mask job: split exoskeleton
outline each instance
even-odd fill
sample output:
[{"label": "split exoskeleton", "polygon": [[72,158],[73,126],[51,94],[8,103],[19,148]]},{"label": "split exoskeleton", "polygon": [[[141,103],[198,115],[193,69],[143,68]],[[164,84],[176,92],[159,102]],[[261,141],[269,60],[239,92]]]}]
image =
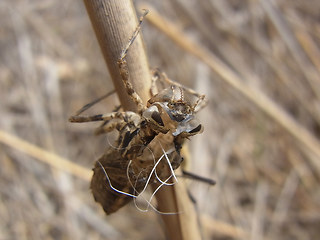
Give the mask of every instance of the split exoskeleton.
[{"label": "split exoskeleton", "polygon": [[[119,133],[115,146],[109,146],[106,151],[96,162],[91,183],[91,187],[95,200],[101,204],[108,215],[116,211],[145,190],[148,184],[156,181],[167,182],[172,176],[164,174],[163,168],[168,167],[173,170],[180,166],[182,159],[180,155],[180,150],[185,139],[189,137],[203,132],[203,127],[194,116],[204,102],[204,96],[196,93],[193,90],[183,87],[167,78],[165,74],[158,71],[152,71],[152,79],[153,83],[152,92],[154,92],[156,81],[160,81],[171,84],[169,87],[152,96],[145,105],[130,83],[125,57],[130,46],[133,42],[139,31],[141,22],[143,17],[140,17],[140,23],[118,61],[119,70],[125,87],[130,97],[137,104],[137,112],[127,111],[122,112],[118,111],[106,114],[101,114],[90,116],[77,115],[70,117],[69,121],[76,122],[104,121],[102,125],[95,130],[97,134],[107,133],[117,129]],[[160,161],[165,158],[167,161]]]}]

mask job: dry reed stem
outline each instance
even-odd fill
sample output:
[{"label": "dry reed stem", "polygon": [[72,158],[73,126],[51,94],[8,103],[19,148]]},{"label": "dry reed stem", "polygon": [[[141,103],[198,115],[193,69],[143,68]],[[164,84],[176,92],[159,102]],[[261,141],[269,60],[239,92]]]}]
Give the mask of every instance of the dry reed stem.
[{"label": "dry reed stem", "polygon": [[[154,64],[176,79],[180,79],[188,86],[199,79],[203,80],[202,69],[197,70],[198,65],[205,69],[213,80],[207,88],[210,105],[203,111],[206,115],[209,108],[209,123],[205,124],[205,116],[198,116],[205,127],[206,143],[199,146],[200,153],[194,152],[193,166],[203,165],[202,149],[209,149],[210,161],[206,168],[209,175],[194,167],[193,172],[206,176],[211,176],[219,182],[213,189],[207,190],[205,195],[198,194],[199,183],[192,182],[190,186],[200,211],[205,211],[209,220],[203,223],[204,239],[250,239],[257,231],[254,221],[264,219],[265,223],[262,234],[264,239],[316,239],[319,234],[319,209],[318,178],[314,176],[316,172],[291,136],[251,103],[240,101],[238,92],[217,79],[216,75],[201,61],[177,46],[146,21],[142,28]],[[68,158],[90,170],[91,164],[105,147],[104,140],[91,142],[94,136],[88,136],[88,126],[67,126],[66,118],[80,105],[105,93],[105,67],[81,2],[28,0],[1,1],[0,7],[2,19],[0,80],[1,98],[0,112],[2,113],[0,129],[58,155]],[[319,137],[319,113],[317,106],[319,100],[315,96],[301,69],[273,22],[263,9],[259,1],[155,1],[147,1],[164,17],[174,20],[176,24],[185,27],[192,37],[220,56],[229,67],[239,74],[244,82],[263,86],[263,92],[288,111],[303,125]],[[66,193],[60,192],[59,188],[69,185],[55,181],[52,170],[38,160],[19,151],[19,145],[10,147],[0,141],[1,153],[1,185],[0,226],[7,226],[0,231],[0,239],[51,239],[82,239],[164,239],[163,234],[159,233],[159,225],[155,223],[157,215],[153,213],[141,214],[131,207],[123,209],[107,219],[89,194],[88,182],[71,176],[71,191]],[[320,29],[317,19],[320,2],[315,1],[305,4],[300,1],[272,1],[288,24],[312,64],[319,70],[319,49]],[[273,215],[283,203],[280,195],[291,170],[295,170],[300,180],[284,221],[280,221],[276,229],[269,228]],[[58,104],[48,83],[47,73],[56,74],[63,103],[63,114],[59,118],[65,122],[57,121],[55,104]],[[263,182],[267,184],[268,190],[266,212],[261,214],[255,193]],[[28,61],[21,53],[28,53],[24,44],[27,39],[30,43],[29,47],[37,82],[23,70]],[[92,112],[97,113],[107,112],[104,107],[112,108],[114,103],[111,99],[107,104],[96,105]],[[259,75],[258,83],[247,81],[247,71]],[[40,110],[33,102],[29,95],[40,96]],[[230,231],[218,222],[210,221],[214,219],[233,224]],[[116,238],[105,225],[113,226],[120,234]],[[230,192],[235,200],[231,203],[227,201],[225,192]],[[76,228],[70,231],[65,222],[75,223]],[[247,235],[236,234],[234,226],[243,230]],[[67,145],[61,143],[61,134],[67,135]],[[49,60],[51,64],[39,65],[39,59]],[[34,111],[44,111],[40,117],[34,118]],[[51,139],[54,149],[44,143],[46,139]],[[50,121],[39,122],[44,113]],[[199,135],[191,144],[203,139],[204,135]],[[72,205],[65,209],[64,198]],[[22,16],[22,29],[16,16]],[[48,129],[41,130],[44,123],[49,124]],[[61,64],[68,75],[60,72]],[[237,210],[235,214],[229,214],[232,208]],[[75,205],[75,200],[84,201]],[[144,1],[136,0],[135,5]],[[198,88],[198,92],[205,93]]]},{"label": "dry reed stem", "polygon": [[[86,0],[84,2],[103,55],[122,106],[126,110],[134,111],[137,107],[130,98],[125,89],[119,71],[117,62],[123,49],[127,44],[138,23],[132,2],[128,0],[109,1],[97,0],[92,1]],[[134,88],[145,103],[150,97],[149,91],[151,84],[151,80],[148,63],[142,40],[141,35],[139,34],[130,48],[126,58],[130,75],[130,80]]]},{"label": "dry reed stem", "polygon": [[143,6],[151,10],[150,16],[146,19],[171,39],[179,46],[185,50],[198,58],[203,62],[210,67],[211,70],[215,72],[227,83],[232,87],[241,93],[264,112],[272,118],[279,124],[289,133],[293,136],[295,140],[303,146],[302,149],[306,154],[308,156],[311,163],[317,170],[318,174],[320,174],[320,143],[309,131],[300,125],[289,115],[273,101],[258,89],[247,85],[239,78],[237,74],[226,65],[216,56],[212,53],[210,53],[201,46],[191,40],[176,26],[172,23],[164,19],[153,9],[149,6]]},{"label": "dry reed stem", "polygon": [[[119,69],[117,63],[122,50],[129,40],[137,25],[137,19],[132,1],[126,0],[117,0],[107,1],[97,0],[93,1],[85,0],[85,4],[107,65],[122,106],[126,110],[134,111],[136,108],[133,102],[128,96],[119,73]],[[167,233],[170,239],[200,239],[200,233],[196,224],[196,217],[191,203],[186,194],[180,194],[180,192],[186,192],[182,183],[172,187],[163,189],[156,194],[159,209],[164,212],[167,208],[171,212],[183,212],[183,214],[167,215],[162,215],[166,227]],[[130,48],[126,59],[129,70],[130,81],[145,104],[150,97],[150,92],[151,80],[148,63],[140,34]]]},{"label": "dry reed stem", "polygon": [[201,220],[206,231],[208,231],[208,235],[215,235],[213,234],[219,235],[219,234],[233,238],[244,239],[248,239],[249,237],[249,233],[238,227],[233,226],[229,224],[214,220],[212,217],[205,214],[201,216]]},{"label": "dry reed stem", "polygon": [[287,46],[296,62],[301,70],[301,72],[305,77],[307,81],[310,85],[313,91],[318,98],[320,97],[320,87],[318,79],[318,74],[316,70],[310,63],[310,62],[294,34],[285,18],[281,13],[278,8],[276,2],[268,0],[260,0],[261,5],[278,31],[279,34],[282,38],[284,42]]},{"label": "dry reed stem", "polygon": [[40,161],[50,165],[50,166],[55,168],[69,173],[82,179],[86,181],[90,181],[92,175],[91,171],[86,168],[79,165],[70,161],[69,160],[55,154],[41,148],[4,131],[0,130],[0,142],[20,151],[30,156],[31,156]]}]

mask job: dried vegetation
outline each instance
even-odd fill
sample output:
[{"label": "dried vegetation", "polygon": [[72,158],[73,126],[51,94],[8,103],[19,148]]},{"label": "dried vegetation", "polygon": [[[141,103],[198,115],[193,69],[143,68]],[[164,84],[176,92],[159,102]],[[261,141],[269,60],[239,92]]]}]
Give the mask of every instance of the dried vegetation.
[{"label": "dried vegetation", "polygon": [[[206,131],[190,140],[191,160],[188,167],[195,173],[216,179],[218,186],[211,188],[198,182],[190,182],[190,190],[195,197],[205,239],[314,239],[320,235],[319,141],[320,133],[320,27],[319,22],[320,2],[293,0],[230,1],[218,0],[194,1],[189,0],[157,1],[148,1],[150,11],[150,22],[146,21],[142,30],[151,65],[165,71],[170,77],[207,95],[211,104],[199,114]],[[159,216],[155,212],[141,213],[131,205],[106,218],[100,207],[93,200],[89,190],[90,168],[108,145],[106,137],[96,137],[92,134],[95,124],[75,125],[67,122],[68,117],[86,103],[111,90],[111,83],[82,2],[78,1],[35,0],[31,1],[12,0],[0,2],[1,33],[0,38],[0,112],[0,183],[0,239],[164,239]],[[154,27],[152,11],[170,22],[165,28],[175,27],[183,32],[181,43],[172,41],[165,31]],[[111,111],[117,102],[115,95],[96,106],[90,111],[98,113]],[[182,44],[190,40],[206,50],[195,56],[200,47],[189,48]],[[232,70],[238,87],[228,80],[228,72]],[[211,59],[218,59],[225,64],[222,70]],[[66,165],[58,156],[69,159],[73,164]],[[138,10],[142,8],[142,1],[134,1]],[[10,137],[17,136],[26,142]]]}]

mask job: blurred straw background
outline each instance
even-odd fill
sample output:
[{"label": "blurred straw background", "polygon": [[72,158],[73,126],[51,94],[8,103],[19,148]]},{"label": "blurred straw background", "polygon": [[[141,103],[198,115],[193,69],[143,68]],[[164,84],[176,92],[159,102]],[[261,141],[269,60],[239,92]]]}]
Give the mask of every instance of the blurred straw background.
[{"label": "blurred straw background", "polygon": [[[202,1],[182,0],[160,1],[152,0],[147,3],[151,13],[143,24],[142,31],[151,66],[160,68],[172,79],[191,87],[207,96],[210,104],[198,114],[205,127],[204,134],[195,137],[189,142],[192,161],[186,167],[199,175],[213,178],[218,182],[214,188],[201,183],[190,181],[189,189],[195,199],[204,239],[316,239],[320,234],[319,139],[320,133],[320,19],[320,1],[278,0],[242,1],[208,0]],[[82,124],[71,124],[67,122],[68,117],[85,104],[113,89],[111,82],[82,1],[24,0],[0,1],[0,102],[0,184],[0,239],[165,239],[160,216],[154,212],[140,213],[132,204],[107,217],[93,200],[89,188],[90,168],[108,145],[106,136],[97,137],[93,135],[94,123]],[[192,42],[197,46],[188,50],[182,42],[172,41],[166,32],[155,25],[162,22],[158,15],[166,21],[166,28],[179,29],[181,41]],[[223,62],[225,67],[219,72],[192,52],[200,49]],[[117,97],[113,96],[90,109],[89,113],[109,113],[118,102]],[[242,86],[246,86],[249,92],[243,91],[225,80],[227,70],[232,71]],[[145,2],[136,0],[135,5],[139,13],[144,6]],[[273,115],[268,112],[270,103],[277,111]],[[282,121],[282,113],[291,121],[287,123]],[[62,158],[71,160],[71,164],[65,166]],[[16,136],[25,141],[20,141],[10,135]]]}]

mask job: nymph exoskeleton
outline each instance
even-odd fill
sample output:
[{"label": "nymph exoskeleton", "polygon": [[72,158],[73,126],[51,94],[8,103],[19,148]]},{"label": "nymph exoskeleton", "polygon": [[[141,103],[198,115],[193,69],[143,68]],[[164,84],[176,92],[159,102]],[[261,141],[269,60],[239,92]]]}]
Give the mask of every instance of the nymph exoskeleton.
[{"label": "nymph exoskeleton", "polygon": [[[180,166],[182,159],[180,155],[180,150],[184,140],[189,137],[202,132],[204,127],[196,120],[194,116],[204,98],[204,96],[173,82],[167,78],[165,74],[158,71],[152,71],[153,81],[152,93],[154,93],[155,85],[156,81],[159,80],[170,84],[170,87],[163,90],[151,97],[146,106],[131,85],[129,81],[129,74],[125,57],[131,45],[138,34],[143,17],[148,13],[146,12],[141,18],[138,26],[128,44],[122,52],[118,61],[119,70],[125,87],[129,96],[137,104],[137,112],[127,111],[122,112],[118,111],[105,114],[101,114],[90,116],[85,116],[77,115],[70,117],[69,121],[78,122],[103,121],[103,124],[97,128],[96,133],[101,134],[116,130],[120,133],[116,142],[116,146],[110,146],[102,156],[97,160],[93,170],[94,174],[91,183],[91,187],[95,200],[101,204],[107,214],[111,214],[126,204],[134,197],[138,196],[146,187],[147,183],[169,177],[160,173],[165,164],[159,164],[158,160],[165,156],[170,166],[173,170]],[[154,145],[161,144],[167,147],[163,152],[156,151]]]}]

